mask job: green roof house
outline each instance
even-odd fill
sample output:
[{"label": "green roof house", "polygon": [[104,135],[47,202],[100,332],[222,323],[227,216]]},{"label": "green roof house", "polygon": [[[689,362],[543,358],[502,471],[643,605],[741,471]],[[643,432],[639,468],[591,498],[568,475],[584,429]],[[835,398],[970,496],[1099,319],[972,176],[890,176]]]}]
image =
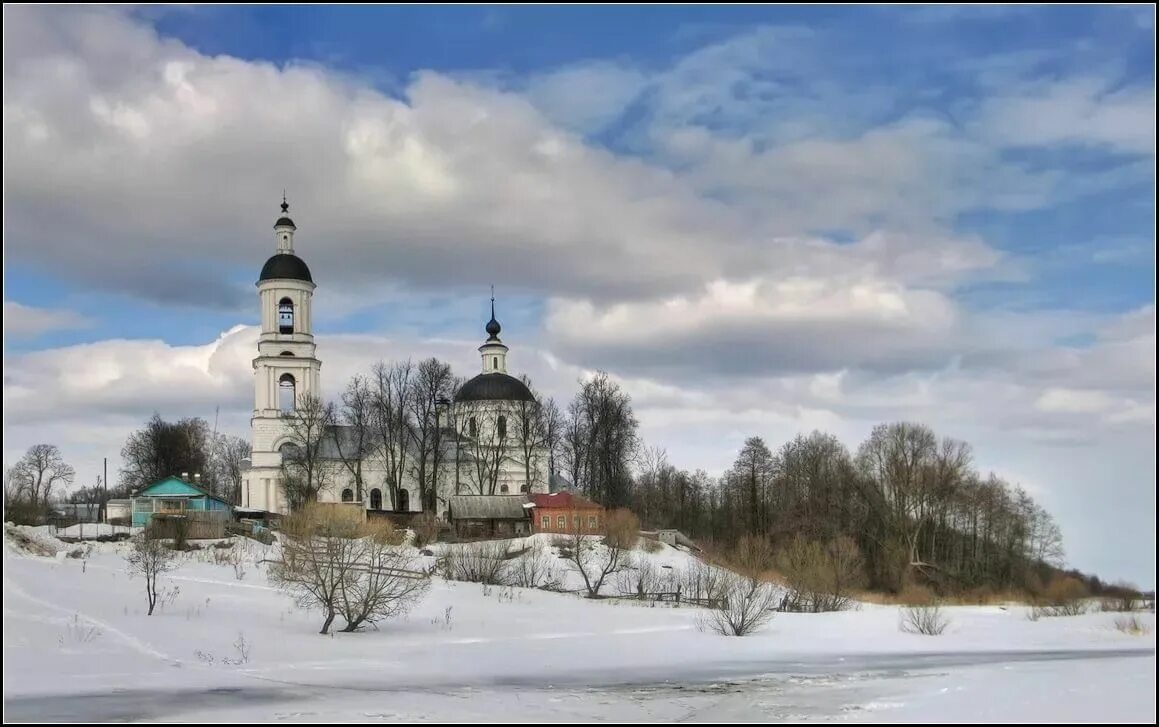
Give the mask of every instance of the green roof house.
[{"label": "green roof house", "polygon": [[148,526],[154,514],[181,515],[190,512],[221,511],[227,513],[231,511],[232,505],[226,501],[175,475],[159,481],[141,490],[132,497],[132,526],[137,527]]}]

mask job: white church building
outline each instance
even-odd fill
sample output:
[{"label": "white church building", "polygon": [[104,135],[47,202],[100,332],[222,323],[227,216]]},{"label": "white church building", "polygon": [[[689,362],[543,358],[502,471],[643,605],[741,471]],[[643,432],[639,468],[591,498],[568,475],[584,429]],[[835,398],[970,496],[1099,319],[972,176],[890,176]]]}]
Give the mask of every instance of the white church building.
[{"label": "white church building", "polygon": [[[323,398],[320,379],[321,363],[312,327],[312,298],[316,287],[307,263],[294,252],[295,223],[288,216],[289,205],[283,199],[282,214],[274,224],[276,251],[263,265],[257,284],[261,316],[257,355],[253,361],[255,392],[251,429],[251,457],[243,477],[240,507],[284,515],[289,509],[282,481],[282,456],[291,439],[288,421],[297,403],[307,394]],[[439,417],[440,428],[449,444],[445,468],[437,486],[438,517],[445,517],[447,500],[451,495],[545,493],[550,489],[546,450],[517,457],[518,445],[508,432],[520,414],[536,404],[530,389],[519,379],[507,373],[507,346],[501,342],[492,298],[492,317],[485,327],[488,337],[479,349],[483,371],[463,384]],[[362,461],[362,500],[366,510],[413,514],[422,510],[420,488],[413,472],[405,473],[397,488],[397,498],[392,498],[384,452],[380,446]],[[317,495],[320,502],[356,502],[354,476],[342,465],[333,439],[347,435],[339,425],[333,429],[326,451],[334,460],[327,486]],[[488,492],[480,492],[478,472],[487,467]]]}]

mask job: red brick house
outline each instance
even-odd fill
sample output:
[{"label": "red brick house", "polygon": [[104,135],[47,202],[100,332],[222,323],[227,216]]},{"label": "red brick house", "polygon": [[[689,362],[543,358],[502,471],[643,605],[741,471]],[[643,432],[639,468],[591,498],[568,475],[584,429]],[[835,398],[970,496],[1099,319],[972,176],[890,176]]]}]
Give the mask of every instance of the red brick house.
[{"label": "red brick house", "polygon": [[605,526],[605,510],[602,506],[573,493],[564,491],[550,494],[530,494],[532,528],[534,533],[553,533],[570,534],[578,531],[583,534],[603,534]]}]

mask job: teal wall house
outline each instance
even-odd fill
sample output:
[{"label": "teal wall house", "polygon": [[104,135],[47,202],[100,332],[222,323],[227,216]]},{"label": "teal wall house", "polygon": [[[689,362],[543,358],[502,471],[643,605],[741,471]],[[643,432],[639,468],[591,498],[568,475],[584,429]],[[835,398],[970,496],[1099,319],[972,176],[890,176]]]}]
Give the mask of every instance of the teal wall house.
[{"label": "teal wall house", "polygon": [[207,492],[199,487],[174,476],[159,481],[145,488],[132,497],[132,526],[143,527],[149,524],[154,514],[177,515],[192,511],[196,512],[217,511],[227,513],[233,508],[228,502]]}]

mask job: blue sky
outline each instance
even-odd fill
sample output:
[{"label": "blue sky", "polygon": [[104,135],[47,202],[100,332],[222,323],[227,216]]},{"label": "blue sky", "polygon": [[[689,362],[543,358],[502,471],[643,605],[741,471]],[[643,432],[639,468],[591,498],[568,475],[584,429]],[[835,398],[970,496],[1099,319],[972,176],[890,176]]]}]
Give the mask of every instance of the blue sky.
[{"label": "blue sky", "polygon": [[[621,379],[637,403],[646,437],[681,466],[723,470],[748,433],[779,442],[810,427],[829,428],[853,447],[874,422],[911,417],[975,443],[978,461],[1030,487],[1078,539],[1077,563],[1136,573],[1153,569],[1153,559],[1126,561],[1095,536],[1121,511],[1103,501],[1092,511],[1084,467],[1113,459],[1121,497],[1153,501],[1154,359],[1154,11],[1146,6],[396,7],[6,8],[5,399],[23,419],[6,420],[6,461],[31,442],[55,436],[77,460],[97,460],[155,408],[175,417],[220,408],[245,433],[250,325],[257,320],[253,280],[273,245],[271,225],[284,187],[299,229],[297,247],[320,283],[314,312],[328,388],[381,357],[440,354],[469,373],[493,282],[513,359],[548,391],[567,400],[579,375],[602,367]],[[81,377],[78,360],[101,373]],[[1056,468],[1064,450],[1074,466]]]}]

